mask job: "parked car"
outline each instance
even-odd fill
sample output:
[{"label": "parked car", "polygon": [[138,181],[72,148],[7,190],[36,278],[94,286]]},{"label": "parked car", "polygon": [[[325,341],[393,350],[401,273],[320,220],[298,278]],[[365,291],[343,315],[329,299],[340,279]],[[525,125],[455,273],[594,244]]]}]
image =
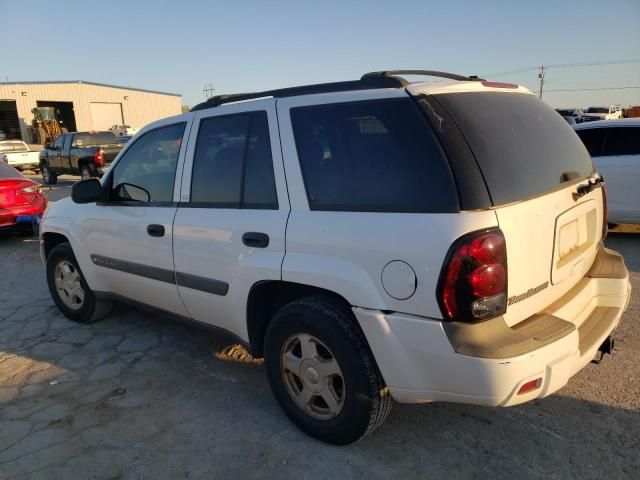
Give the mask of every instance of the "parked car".
[{"label": "parked car", "polygon": [[640,223],[640,118],[617,120],[608,120],[593,122],[575,127],[576,131],[588,150],[599,173],[603,175],[607,185],[608,198],[608,218],[611,223]]},{"label": "parked car", "polygon": [[62,174],[80,175],[84,179],[102,176],[109,166],[111,162],[121,150],[123,145],[112,132],[74,132],[60,135],[55,140],[53,144],[47,144],[40,154],[39,160],[44,182],[49,185],[57,183],[57,177]]},{"label": "parked car", "polygon": [[581,109],[577,108],[572,108],[568,109],[556,109],[557,112],[571,125],[579,123],[582,123],[583,119],[583,113]]},{"label": "parked car", "polygon": [[18,229],[26,231],[32,231],[38,223],[47,205],[47,199],[41,192],[40,184],[29,179],[8,164],[0,162],[0,231]]},{"label": "parked car", "polygon": [[113,125],[109,130],[113,132],[116,136],[131,136],[137,133],[138,129],[136,128],[132,128],[131,126],[127,125]]},{"label": "parked car", "polygon": [[18,171],[27,170],[39,171],[39,152],[30,150],[26,143],[18,140],[11,140],[9,141],[0,141],[0,159],[18,170]]},{"label": "parked car", "polygon": [[187,113],[148,124],[126,146],[102,180],[90,179],[74,184],[71,197],[49,207],[42,222],[41,249],[51,296],[65,316],[80,323],[106,316],[114,299],[132,302],[231,334],[256,357],[264,357],[267,377],[282,409],[301,430],[323,441],[344,445],[372,432],[387,416],[393,399],[407,403],[443,401],[507,407],[551,395],[597,355],[611,350],[613,333],[630,298],[630,279],[621,255],[603,247],[606,221],[602,183],[576,134],[558,114],[524,87],[439,72],[420,72],[455,80],[451,83],[408,83],[399,71],[366,73],[360,80],[213,97]]},{"label": "parked car", "polygon": [[607,119],[619,119],[623,118],[623,112],[621,107],[617,105],[612,105],[608,107],[589,107],[584,110],[582,118],[584,122],[595,121]]}]

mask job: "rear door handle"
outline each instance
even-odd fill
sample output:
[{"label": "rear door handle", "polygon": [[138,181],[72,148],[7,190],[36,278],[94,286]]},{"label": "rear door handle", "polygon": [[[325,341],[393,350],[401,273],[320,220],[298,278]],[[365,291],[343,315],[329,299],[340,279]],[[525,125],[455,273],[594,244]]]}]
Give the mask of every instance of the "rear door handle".
[{"label": "rear door handle", "polygon": [[249,247],[260,248],[264,248],[268,247],[269,243],[269,237],[267,234],[258,232],[248,232],[243,235],[242,240],[244,244]]},{"label": "rear door handle", "polygon": [[156,237],[160,237],[164,236],[165,232],[165,229],[163,225],[157,224],[151,224],[147,226],[147,233],[151,236]]}]

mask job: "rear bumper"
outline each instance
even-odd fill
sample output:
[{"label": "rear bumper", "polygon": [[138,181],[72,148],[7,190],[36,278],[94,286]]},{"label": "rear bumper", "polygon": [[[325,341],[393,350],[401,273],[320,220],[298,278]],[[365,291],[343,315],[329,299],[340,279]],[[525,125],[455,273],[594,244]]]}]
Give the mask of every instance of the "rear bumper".
[{"label": "rear bumper", "polygon": [[[549,395],[564,386],[570,378],[593,359],[602,343],[616,327],[629,301],[631,290],[628,273],[621,256],[602,247],[589,273],[567,294],[544,311],[528,320],[510,328],[499,318],[504,325],[498,329],[487,321],[476,326],[492,329],[490,335],[474,332],[467,334],[452,334],[451,329],[442,322],[404,314],[388,314],[356,307],[354,312],[367,338],[382,374],[394,398],[399,402],[410,403],[445,401],[492,406],[510,406]],[[519,390],[525,383],[542,378],[539,388],[527,393],[518,395]]]}]

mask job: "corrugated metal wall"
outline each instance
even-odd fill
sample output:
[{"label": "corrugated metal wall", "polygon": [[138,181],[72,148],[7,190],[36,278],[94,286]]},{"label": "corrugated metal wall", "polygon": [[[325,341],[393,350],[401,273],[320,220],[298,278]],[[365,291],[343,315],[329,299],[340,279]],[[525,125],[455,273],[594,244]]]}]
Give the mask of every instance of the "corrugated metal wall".
[{"label": "corrugated metal wall", "polygon": [[153,121],[181,113],[181,97],[172,95],[81,83],[22,84],[15,84],[0,84],[0,100],[15,100],[17,107],[23,139],[30,141],[29,129],[32,117],[31,109],[37,106],[37,101],[58,101],[73,102],[77,131],[94,130],[90,106],[91,102],[121,103],[124,123],[136,128],[140,128]]}]

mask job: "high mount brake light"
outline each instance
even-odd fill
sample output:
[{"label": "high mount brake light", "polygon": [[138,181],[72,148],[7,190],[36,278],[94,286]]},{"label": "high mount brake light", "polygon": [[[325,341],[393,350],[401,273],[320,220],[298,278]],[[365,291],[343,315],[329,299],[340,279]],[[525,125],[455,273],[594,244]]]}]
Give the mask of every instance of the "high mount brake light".
[{"label": "high mount brake light", "polygon": [[468,234],[457,240],[450,249],[442,269],[438,286],[438,300],[445,320],[471,322],[489,319],[506,312],[507,286],[507,256],[504,236],[498,228]]},{"label": "high mount brake light", "polygon": [[519,85],[504,82],[484,81],[482,81],[481,84],[486,87],[495,88],[500,88],[517,89]]}]

